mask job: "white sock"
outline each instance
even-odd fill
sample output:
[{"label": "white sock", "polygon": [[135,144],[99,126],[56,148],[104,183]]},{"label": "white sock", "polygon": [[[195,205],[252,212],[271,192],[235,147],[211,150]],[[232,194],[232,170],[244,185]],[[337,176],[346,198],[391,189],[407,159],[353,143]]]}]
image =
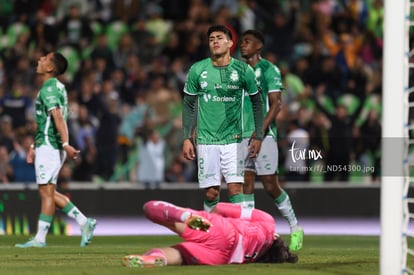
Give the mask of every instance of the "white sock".
[{"label": "white sock", "polygon": [[43,242],[42,243],[46,242],[46,237],[48,233],[49,229],[52,223],[41,220],[39,220],[38,223],[38,229],[36,235],[34,239],[39,242]]},{"label": "white sock", "polygon": [[87,220],[86,216],[75,206],[66,214],[70,217],[76,220],[76,221],[80,226],[84,226],[86,224]]},{"label": "white sock", "polygon": [[284,190],[281,195],[275,200],[275,203],[281,214],[287,221],[290,227],[291,232],[296,230],[297,226],[298,226],[298,222],[296,217],[288,195]]}]

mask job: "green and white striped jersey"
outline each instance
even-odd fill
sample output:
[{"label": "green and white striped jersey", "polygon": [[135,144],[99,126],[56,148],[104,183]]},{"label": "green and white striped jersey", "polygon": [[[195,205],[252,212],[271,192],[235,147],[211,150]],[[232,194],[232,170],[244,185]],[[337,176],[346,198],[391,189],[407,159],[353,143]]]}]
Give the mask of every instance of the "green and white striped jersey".
[{"label": "green and white striped jersey", "polygon": [[[213,66],[211,58],[206,58],[196,63],[190,68],[184,90],[185,94],[198,96],[197,109],[197,144],[227,144],[240,142],[242,138],[243,126],[242,119],[243,115],[244,97],[245,92],[250,95],[256,94],[258,90],[253,69],[247,64],[239,60],[232,58],[229,65],[221,67]],[[253,110],[251,106],[249,111],[253,114]]]},{"label": "green and white striped jersey", "polygon": [[[269,110],[270,106],[269,101],[268,94],[272,92],[282,92],[282,79],[281,74],[278,68],[273,64],[269,61],[265,59],[261,59],[254,68],[256,78],[260,91],[262,98],[264,117]],[[244,125],[243,138],[247,138],[251,137],[255,129],[254,117],[252,111],[251,113],[252,105],[249,96],[245,94],[244,121]],[[273,121],[268,130],[267,135],[272,135],[275,139],[277,136],[277,130],[276,123]]]},{"label": "green and white striped jersey", "polygon": [[64,84],[60,82],[57,78],[50,78],[44,83],[39,92],[36,99],[35,110],[35,114],[37,126],[35,141],[35,146],[38,147],[41,145],[50,145],[56,149],[62,148],[60,135],[55,125],[52,117],[50,111],[56,108],[60,108],[64,119],[67,120],[68,116],[68,104],[67,93]]}]

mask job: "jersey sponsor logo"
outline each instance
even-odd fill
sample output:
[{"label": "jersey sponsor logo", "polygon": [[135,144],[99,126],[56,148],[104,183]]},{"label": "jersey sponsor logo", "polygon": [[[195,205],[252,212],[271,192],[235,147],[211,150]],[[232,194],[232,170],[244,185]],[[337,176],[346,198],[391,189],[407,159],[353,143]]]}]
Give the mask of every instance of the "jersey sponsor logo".
[{"label": "jersey sponsor logo", "polygon": [[204,94],[203,97],[204,101],[207,102],[211,99],[211,95],[209,94]]},{"label": "jersey sponsor logo", "polygon": [[213,102],[234,102],[236,101],[236,97],[220,96],[222,97],[218,96],[213,96],[212,99]]},{"label": "jersey sponsor logo", "polygon": [[204,94],[203,97],[204,101],[207,102],[211,101],[216,102],[234,102],[236,101],[236,97],[220,96],[212,96],[209,94]]},{"label": "jersey sponsor logo", "polygon": [[231,84],[227,85],[227,89],[231,89],[238,90],[240,89],[238,85],[234,85]]},{"label": "jersey sponsor logo", "polygon": [[200,75],[200,77],[206,79],[207,77],[207,71],[203,71]]}]

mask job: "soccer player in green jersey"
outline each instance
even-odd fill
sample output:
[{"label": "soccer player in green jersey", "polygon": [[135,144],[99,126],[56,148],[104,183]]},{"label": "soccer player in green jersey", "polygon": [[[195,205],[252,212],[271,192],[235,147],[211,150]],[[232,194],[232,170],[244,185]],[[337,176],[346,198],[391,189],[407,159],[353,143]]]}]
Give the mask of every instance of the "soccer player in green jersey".
[{"label": "soccer player in green jersey", "polygon": [[[261,91],[264,115],[264,137],[259,154],[253,158],[246,156],[245,167],[245,180],[244,189],[245,199],[248,206],[254,207],[254,185],[256,173],[258,175],[267,193],[271,196],[282,215],[288,222],[291,231],[289,248],[293,251],[301,249],[303,240],[303,229],[299,225],[288,194],[283,190],[279,184],[277,173],[278,167],[278,148],[276,140],[277,136],[276,117],[280,110],[281,102],[282,80],[279,69],[273,64],[260,56],[264,43],[264,37],[259,31],[253,30],[247,30],[242,35],[240,50],[242,56],[248,64],[252,66],[255,71],[257,81]],[[253,119],[247,110],[250,109],[246,106],[243,137],[243,143],[247,152],[250,150],[249,145],[250,138],[255,135],[255,130],[253,126]],[[250,104],[247,96],[246,101],[246,105]]]},{"label": "soccer player in green jersey", "polygon": [[209,212],[219,201],[220,188],[222,176],[227,184],[229,202],[243,204],[244,161],[243,150],[241,146],[243,127],[243,108],[244,92],[249,95],[253,107],[249,111],[254,113],[255,129],[258,129],[257,134],[251,143],[251,155],[258,154],[261,145],[263,124],[263,115],[261,99],[253,71],[251,67],[243,61],[232,58],[229,51],[233,44],[230,31],[224,26],[216,25],[209,28],[207,32],[211,56],[193,64],[189,71],[184,89],[183,122],[184,134],[183,153],[185,158],[192,161],[196,156],[192,136],[195,127],[195,142],[197,146],[198,174],[199,186],[205,190],[204,209]]},{"label": "soccer player in green jersey", "polygon": [[65,86],[56,78],[67,70],[68,63],[65,57],[61,54],[57,52],[52,52],[40,58],[37,65],[36,72],[43,77],[43,84],[37,96],[35,106],[35,111],[37,127],[35,141],[27,155],[26,162],[35,164],[36,179],[41,202],[41,212],[39,216],[37,232],[34,238],[25,243],[20,244],[16,244],[16,247],[24,248],[33,247],[46,247],[46,237],[54,216],[56,206],[62,209],[63,212],[70,217],[75,219],[80,226],[82,235],[80,246],[86,246],[91,241],[96,223],[96,219],[88,218],[70,201],[68,197],[56,191],[56,185],[59,172],[65,160],[66,156],[71,159],[76,159],[80,152],[69,144],[69,137],[67,124],[68,112],[68,101]]}]

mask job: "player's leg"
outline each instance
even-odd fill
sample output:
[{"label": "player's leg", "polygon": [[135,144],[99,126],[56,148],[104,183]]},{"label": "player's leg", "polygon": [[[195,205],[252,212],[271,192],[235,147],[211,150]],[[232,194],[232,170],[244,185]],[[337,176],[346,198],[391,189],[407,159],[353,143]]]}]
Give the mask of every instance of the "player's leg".
[{"label": "player's leg", "polygon": [[[54,194],[54,201],[56,206],[62,209],[62,211],[68,216],[76,220],[76,222],[80,225],[81,231],[81,239],[80,246],[83,247],[89,244],[93,236],[96,224],[96,219],[88,218],[70,201],[68,197],[56,191]],[[59,172],[64,164],[66,157],[66,152],[63,150],[56,150],[59,155],[59,163],[57,159],[56,162],[61,164],[57,170],[54,174],[52,181],[56,183]]]},{"label": "player's leg", "polygon": [[37,233],[33,239],[25,243],[16,245],[16,247],[24,248],[29,247],[42,247],[46,246],[46,237],[52,222],[55,212],[55,205],[54,196],[56,185],[56,180],[61,166],[62,156],[59,151],[49,146],[43,146],[36,148],[35,161],[35,167],[36,177],[41,203],[41,210],[38,221]]},{"label": "player's leg", "polygon": [[[273,200],[276,206],[279,210],[281,214],[287,221],[289,225],[291,233],[291,237],[290,248],[292,251],[301,249],[303,241],[303,230],[299,224],[289,196],[281,186],[280,186],[277,174],[278,166],[278,148],[275,140],[271,137],[266,137],[263,142],[261,150],[256,161],[256,170],[266,192]],[[262,157],[264,155],[268,156],[266,158]]]},{"label": "player's leg", "polygon": [[96,224],[96,219],[86,217],[80,209],[70,201],[68,197],[56,191],[55,190],[54,197],[54,201],[57,206],[62,209],[62,212],[71,218],[76,220],[79,225],[81,229],[81,241],[80,246],[83,247],[87,245],[91,242],[95,228]]},{"label": "player's leg", "polygon": [[245,202],[247,206],[247,207],[252,208],[256,207],[255,206],[254,187],[256,175],[254,171],[249,170],[245,170],[244,175],[244,181],[243,190]]},{"label": "player's leg", "polygon": [[231,143],[233,144],[220,145],[220,150],[221,170],[224,178],[227,185],[229,201],[236,204],[245,205],[243,190],[244,174],[244,152],[242,143]]},{"label": "player's leg", "polygon": [[205,195],[203,203],[203,207],[205,211],[210,212],[220,200],[220,196],[221,174],[220,165],[221,161],[220,156],[220,147],[217,145],[210,145],[199,144],[197,147],[198,173],[199,187],[205,189]]},{"label": "player's leg", "polygon": [[143,208],[145,216],[150,220],[155,223],[162,225],[168,228],[172,231],[181,236],[184,231],[186,226],[197,230],[208,231],[211,224],[206,218],[204,218],[197,214],[197,212],[191,209],[179,207],[173,204],[163,201],[150,201],[145,203]]},{"label": "player's leg", "polygon": [[55,189],[55,185],[51,184],[39,184],[38,187],[41,203],[41,211],[39,216],[38,223],[37,232],[34,238],[25,243],[20,244],[16,244],[16,247],[22,248],[35,247],[46,247],[46,237],[52,222],[55,211],[55,206],[53,196]]},{"label": "player's leg", "polygon": [[211,212],[220,200],[220,186],[210,186],[212,187],[205,188],[205,196],[203,204],[204,211]]},{"label": "player's leg", "polygon": [[247,207],[253,208],[255,207],[254,194],[254,187],[256,175],[255,168],[255,159],[249,157],[249,149],[248,151],[249,144],[249,140],[251,139],[245,139],[242,141],[242,145],[244,152],[243,151],[244,157],[244,182],[243,187],[244,199]]},{"label": "player's leg", "polygon": [[133,254],[129,255],[123,257],[122,262],[123,265],[129,267],[159,267],[169,265],[180,265],[183,263],[183,259],[181,253],[176,249],[172,247],[165,247],[163,248],[154,248],[148,251],[141,255],[137,254]]}]

